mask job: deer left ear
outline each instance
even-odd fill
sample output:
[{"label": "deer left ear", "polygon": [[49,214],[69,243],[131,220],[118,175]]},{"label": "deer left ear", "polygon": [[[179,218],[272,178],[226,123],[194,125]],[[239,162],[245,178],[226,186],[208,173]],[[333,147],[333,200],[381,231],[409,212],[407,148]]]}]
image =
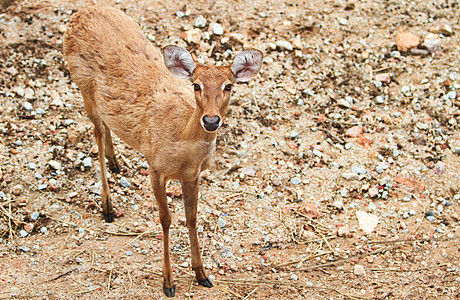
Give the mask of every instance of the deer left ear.
[{"label": "deer left ear", "polygon": [[231,70],[233,74],[236,81],[239,82],[246,82],[255,77],[259,71],[262,65],[263,55],[261,51],[253,49],[254,50],[247,50],[239,53],[235,58],[231,66]]},{"label": "deer left ear", "polygon": [[163,50],[164,61],[166,66],[171,73],[175,76],[182,79],[187,79],[191,80],[193,72],[196,66],[196,64],[193,59],[191,55],[187,50],[177,46],[166,46]]}]

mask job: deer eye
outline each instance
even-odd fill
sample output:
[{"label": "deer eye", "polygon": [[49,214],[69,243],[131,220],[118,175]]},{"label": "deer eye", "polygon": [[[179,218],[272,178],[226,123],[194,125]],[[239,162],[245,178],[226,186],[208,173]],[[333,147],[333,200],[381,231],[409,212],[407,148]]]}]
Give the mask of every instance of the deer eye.
[{"label": "deer eye", "polygon": [[227,84],[224,89],[226,91],[231,91],[231,90],[233,86],[232,84]]},{"label": "deer eye", "polygon": [[192,85],[195,91],[200,91],[201,89],[200,85],[196,83],[193,83]]}]

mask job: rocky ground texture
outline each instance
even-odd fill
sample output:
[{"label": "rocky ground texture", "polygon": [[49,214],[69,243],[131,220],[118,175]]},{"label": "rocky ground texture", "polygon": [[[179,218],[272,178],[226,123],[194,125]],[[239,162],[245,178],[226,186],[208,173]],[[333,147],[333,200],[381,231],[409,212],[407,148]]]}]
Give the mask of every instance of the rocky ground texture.
[{"label": "rocky ground texture", "polygon": [[[194,282],[179,183],[169,183],[168,192],[173,218],[171,241],[177,299],[460,299],[460,95],[460,6],[457,1],[437,0],[262,1],[142,1],[100,1],[119,8],[139,22],[147,38],[159,47],[174,44],[189,48],[200,62],[229,63],[236,53],[250,47],[264,51],[264,66],[255,81],[236,86],[228,117],[218,136],[216,168],[203,174],[198,220],[200,240],[206,269],[216,286],[208,290]],[[0,299],[100,299],[161,299],[161,227],[149,184],[146,160],[115,137],[114,143],[122,168],[122,173],[109,177],[117,218],[112,225],[102,221],[99,204],[100,190],[98,159],[90,122],[85,113],[79,91],[70,78],[62,56],[62,37],[71,14],[91,1],[2,1],[0,8]]]}]

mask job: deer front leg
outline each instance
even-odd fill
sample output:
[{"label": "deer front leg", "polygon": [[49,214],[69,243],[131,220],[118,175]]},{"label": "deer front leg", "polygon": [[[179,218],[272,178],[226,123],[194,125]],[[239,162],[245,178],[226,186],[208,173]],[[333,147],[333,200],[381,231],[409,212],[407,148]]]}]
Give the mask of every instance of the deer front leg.
[{"label": "deer front leg", "polygon": [[196,225],[197,213],[198,191],[198,185],[199,177],[195,181],[181,181],[184,202],[187,226],[188,227],[191,251],[191,255],[192,267],[195,272],[198,283],[203,286],[208,287],[214,286],[207,276],[204,270],[200,251]]},{"label": "deer front leg", "polygon": [[163,253],[164,251],[163,267],[162,271],[163,275],[163,288],[164,294],[168,297],[175,297],[175,285],[173,285],[172,268],[171,269],[169,246],[169,230],[171,222],[171,214],[168,206],[167,201],[165,186],[165,179],[159,174],[152,169],[154,168],[149,168],[150,176],[154,194],[157,202],[161,226],[162,226],[163,236]]}]

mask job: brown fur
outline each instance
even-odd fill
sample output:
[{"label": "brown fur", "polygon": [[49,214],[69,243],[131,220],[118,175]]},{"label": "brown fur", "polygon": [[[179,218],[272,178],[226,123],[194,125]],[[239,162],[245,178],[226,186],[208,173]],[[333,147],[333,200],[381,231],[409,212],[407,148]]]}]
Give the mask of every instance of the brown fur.
[{"label": "brown fur", "polygon": [[198,65],[194,71],[192,81],[204,85],[203,91],[193,92],[186,82],[171,75],[164,64],[161,52],[145,39],[138,25],[119,10],[99,5],[95,5],[80,10],[71,19],[64,37],[64,52],[72,78],[78,85],[84,99],[85,109],[95,126],[94,131],[99,150],[101,169],[103,214],[107,221],[113,221],[113,210],[107,183],[104,156],[108,159],[110,169],[115,171],[119,168],[115,156],[110,134],[110,129],[125,142],[142,153],[148,161],[152,185],[158,207],[163,233],[164,250],[163,285],[165,289],[174,289],[169,256],[169,229],[171,218],[166,198],[165,185],[168,179],[179,179],[182,184],[187,222],[190,237],[193,269],[199,282],[207,280],[200,254],[196,230],[196,220],[199,174],[210,166],[215,150],[216,132],[209,133],[204,130],[200,122],[204,115],[224,117],[228,109],[230,92],[222,90],[223,85],[236,82],[229,66],[222,67]]}]

